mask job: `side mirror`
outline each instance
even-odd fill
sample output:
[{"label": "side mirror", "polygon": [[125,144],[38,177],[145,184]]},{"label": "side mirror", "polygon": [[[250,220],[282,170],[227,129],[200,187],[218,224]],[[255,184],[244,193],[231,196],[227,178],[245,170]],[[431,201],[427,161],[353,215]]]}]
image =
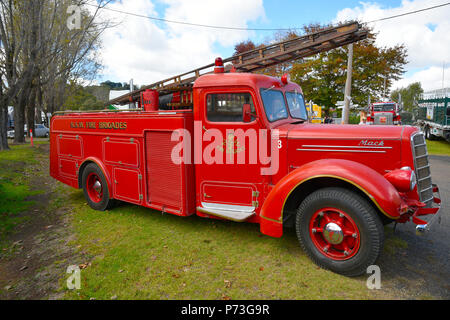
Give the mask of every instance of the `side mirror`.
[{"label": "side mirror", "polygon": [[255,115],[251,113],[251,105],[249,104],[244,104],[243,107],[243,122],[246,123],[251,122],[252,120],[252,116],[256,116]]}]

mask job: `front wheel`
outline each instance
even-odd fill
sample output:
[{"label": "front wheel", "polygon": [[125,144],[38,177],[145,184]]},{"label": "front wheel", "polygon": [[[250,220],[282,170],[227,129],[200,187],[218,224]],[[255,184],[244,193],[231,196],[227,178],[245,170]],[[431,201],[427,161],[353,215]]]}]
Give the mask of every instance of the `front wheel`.
[{"label": "front wheel", "polygon": [[298,239],[305,252],[318,266],[346,276],[357,276],[366,272],[368,266],[372,265],[380,255],[383,247],[384,236],[382,223],[373,207],[361,196],[349,190],[341,188],[325,188],[316,191],[306,197],[299,207],[296,216],[296,231]]}]

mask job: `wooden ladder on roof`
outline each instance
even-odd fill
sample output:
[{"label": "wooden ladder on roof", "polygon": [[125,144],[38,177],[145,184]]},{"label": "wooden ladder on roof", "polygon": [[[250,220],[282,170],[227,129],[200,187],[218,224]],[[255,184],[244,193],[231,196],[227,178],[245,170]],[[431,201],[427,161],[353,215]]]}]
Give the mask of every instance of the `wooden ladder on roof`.
[{"label": "wooden ladder on roof", "polygon": [[[229,72],[233,66],[237,72],[253,72],[283,63],[310,56],[355,42],[367,38],[368,34],[368,30],[364,28],[357,22],[350,22],[334,27],[330,27],[302,36],[272,44],[242,53],[223,60],[225,67],[225,72]],[[146,86],[139,89],[109,101],[106,105],[117,104],[127,104],[138,100],[142,91],[149,89],[159,90],[161,96],[173,92],[191,90],[194,82],[197,78],[205,74],[213,73],[214,63],[184,73]]]}]

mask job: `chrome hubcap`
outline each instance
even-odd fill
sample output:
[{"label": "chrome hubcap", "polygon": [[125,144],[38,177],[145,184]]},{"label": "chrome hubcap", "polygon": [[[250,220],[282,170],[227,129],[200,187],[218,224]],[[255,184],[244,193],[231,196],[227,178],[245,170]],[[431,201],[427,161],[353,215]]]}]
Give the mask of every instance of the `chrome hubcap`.
[{"label": "chrome hubcap", "polygon": [[99,195],[101,193],[102,189],[101,183],[98,180],[94,183],[93,188]]},{"label": "chrome hubcap", "polygon": [[331,222],[324,227],[323,234],[324,237],[327,242],[334,245],[339,244],[343,241],[344,236],[343,232],[341,228],[338,224]]}]

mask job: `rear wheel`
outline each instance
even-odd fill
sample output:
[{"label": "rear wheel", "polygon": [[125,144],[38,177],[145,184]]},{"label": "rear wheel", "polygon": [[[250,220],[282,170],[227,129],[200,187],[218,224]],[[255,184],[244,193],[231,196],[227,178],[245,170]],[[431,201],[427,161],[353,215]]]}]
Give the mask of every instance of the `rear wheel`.
[{"label": "rear wheel", "polygon": [[110,194],[107,183],[106,179],[103,173],[97,165],[93,163],[87,165],[83,172],[82,179],[82,183],[83,187],[84,195],[88,203],[93,209],[103,211],[112,207],[114,201],[110,198]]},{"label": "rear wheel", "polygon": [[346,276],[356,276],[366,272],[368,266],[373,264],[380,255],[383,245],[384,236],[382,223],[373,207],[363,198],[354,192],[341,188],[325,188],[314,192],[307,197],[298,208],[296,219],[296,231],[300,244],[311,259],[321,267]]}]

